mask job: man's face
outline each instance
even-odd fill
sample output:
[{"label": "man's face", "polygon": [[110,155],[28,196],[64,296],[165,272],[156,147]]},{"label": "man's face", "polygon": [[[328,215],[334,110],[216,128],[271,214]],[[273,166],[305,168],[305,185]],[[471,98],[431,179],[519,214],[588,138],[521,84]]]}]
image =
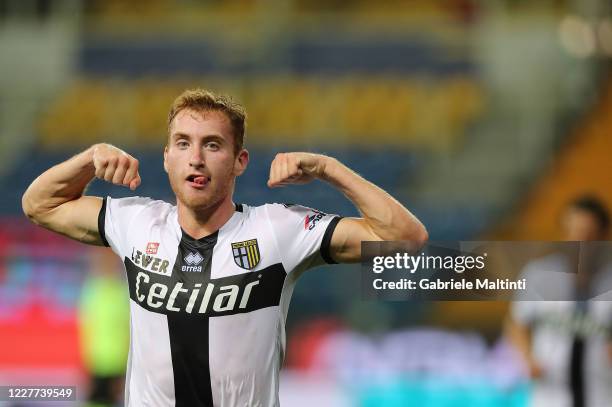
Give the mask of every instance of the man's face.
[{"label": "man's face", "polygon": [[178,112],[171,125],[169,140],[164,152],[164,168],[168,174],[170,183],[178,202],[191,209],[198,210],[206,209],[221,203],[227,196],[233,193],[235,178],[244,171],[248,162],[248,152],[244,149],[235,155],[233,131],[229,119],[221,112],[199,112],[188,109]]},{"label": "man's face", "polygon": [[602,240],[602,233],[601,228],[595,216],[591,212],[576,208],[570,208],[565,212],[563,219],[563,224],[565,236],[565,239],[569,241],[585,241]]}]

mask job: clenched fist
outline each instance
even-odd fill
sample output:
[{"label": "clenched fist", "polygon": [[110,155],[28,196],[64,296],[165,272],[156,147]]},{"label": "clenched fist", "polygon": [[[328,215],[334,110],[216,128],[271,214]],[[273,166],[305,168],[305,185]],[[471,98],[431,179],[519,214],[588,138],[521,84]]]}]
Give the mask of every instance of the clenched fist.
[{"label": "clenched fist", "polygon": [[93,150],[93,162],[95,169],[95,177],[117,185],[128,186],[131,190],[135,190],[141,183],[141,179],[138,170],[139,164],[138,160],[120,149],[109,144],[97,144]]},{"label": "clenched fist", "polygon": [[294,184],[305,184],[311,182],[313,179],[322,177],[324,173],[326,161],[329,157],[317,154],[298,152],[293,152],[289,153],[278,153],[271,164],[269,180],[267,184],[270,188]]}]

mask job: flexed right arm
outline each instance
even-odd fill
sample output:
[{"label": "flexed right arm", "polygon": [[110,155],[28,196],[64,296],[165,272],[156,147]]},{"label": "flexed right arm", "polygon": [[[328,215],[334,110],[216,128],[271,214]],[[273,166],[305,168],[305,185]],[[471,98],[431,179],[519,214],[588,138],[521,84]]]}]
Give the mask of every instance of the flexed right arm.
[{"label": "flexed right arm", "polygon": [[126,186],[133,190],[140,185],[141,180],[138,171],[138,161],[127,153],[109,144],[97,144],[46,171],[34,180],[22,197],[22,204],[23,210],[27,217],[35,223],[48,229],[84,243],[99,245],[103,244],[98,228],[98,217],[102,204],[102,198],[91,196],[83,196],[84,190],[94,177],[99,178],[117,185]]}]

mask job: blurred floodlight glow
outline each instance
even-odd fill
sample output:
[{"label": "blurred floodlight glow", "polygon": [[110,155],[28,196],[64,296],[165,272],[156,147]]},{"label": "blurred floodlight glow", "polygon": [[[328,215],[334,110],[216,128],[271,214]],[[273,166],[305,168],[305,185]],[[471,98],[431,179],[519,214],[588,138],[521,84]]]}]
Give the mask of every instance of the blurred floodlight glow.
[{"label": "blurred floodlight glow", "polygon": [[581,58],[589,57],[594,54],[596,45],[595,34],[590,24],[580,17],[574,16],[566,16],[561,22],[559,28],[559,36],[562,45],[570,55]]},{"label": "blurred floodlight glow", "polygon": [[600,48],[602,53],[607,56],[612,56],[612,19],[608,18],[603,20],[599,23],[597,31],[599,42]]}]

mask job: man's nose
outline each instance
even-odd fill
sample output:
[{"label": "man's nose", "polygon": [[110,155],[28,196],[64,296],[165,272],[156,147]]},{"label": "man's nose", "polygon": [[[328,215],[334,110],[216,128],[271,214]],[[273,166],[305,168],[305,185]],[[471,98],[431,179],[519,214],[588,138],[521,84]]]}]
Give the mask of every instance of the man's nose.
[{"label": "man's nose", "polygon": [[195,168],[199,168],[204,166],[204,158],[202,153],[200,149],[196,148],[195,149],[194,148],[190,157],[189,164],[190,166]]}]

